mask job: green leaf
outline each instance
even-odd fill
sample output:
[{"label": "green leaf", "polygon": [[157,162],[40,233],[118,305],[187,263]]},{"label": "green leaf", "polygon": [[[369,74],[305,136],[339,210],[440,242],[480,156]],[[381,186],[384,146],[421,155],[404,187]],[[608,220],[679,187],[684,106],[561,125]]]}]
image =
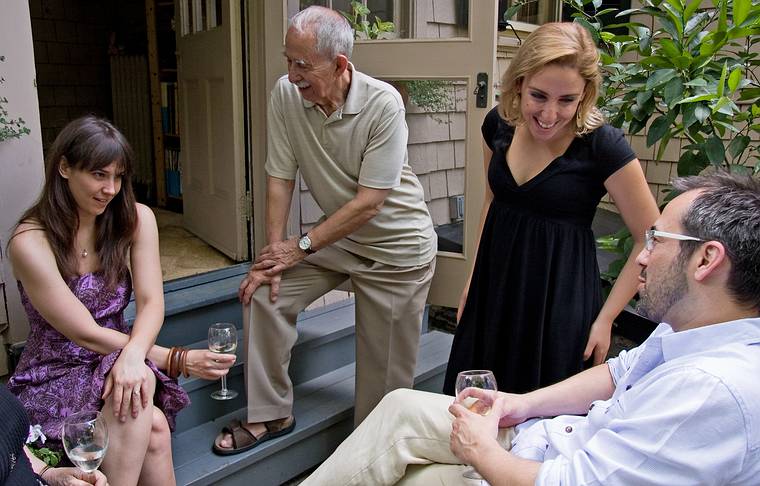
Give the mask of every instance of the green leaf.
[{"label": "green leaf", "polygon": [[683,16],[686,21],[687,18],[687,25],[685,29],[688,31],[689,27],[689,21],[693,20],[692,16],[696,11],[699,7],[701,3],[701,0],[691,0],[684,10]]},{"label": "green leaf", "polygon": [[687,55],[682,55],[672,59],[673,64],[679,69],[686,70],[690,65],[692,60],[691,56]]},{"label": "green leaf", "polygon": [[752,3],[751,0],[733,0],[733,22],[736,26],[742,24],[747,17],[752,7]]},{"label": "green leaf", "polygon": [[663,92],[663,98],[665,102],[669,108],[673,108],[681,99],[684,91],[683,80],[679,77],[675,77],[668,82],[665,86]]},{"label": "green leaf", "polygon": [[[671,32],[667,27],[666,29],[673,38],[680,40],[684,30],[682,20],[681,18],[682,12],[677,2],[672,2],[671,0],[667,0],[661,4],[661,8],[666,11],[675,31],[676,32]],[[679,9],[675,7],[674,4],[678,5]],[[665,24],[663,21],[663,26],[665,29]]]},{"label": "green leaf", "polygon": [[659,145],[658,148],[656,156],[656,160],[662,160],[663,156],[671,138],[672,133],[667,133],[661,140]]},{"label": "green leaf", "polygon": [[733,69],[730,74],[728,78],[728,86],[729,90],[733,93],[737,88],[741,79],[741,75],[742,71],[741,67],[736,67],[738,68]]},{"label": "green leaf", "polygon": [[503,16],[503,20],[506,22],[510,21],[515,14],[523,7],[523,2],[517,2],[509,7],[504,13]]},{"label": "green leaf", "polygon": [[696,103],[687,103],[682,105],[682,122],[685,129],[696,123],[697,119],[695,115]]},{"label": "green leaf", "polygon": [[752,139],[748,136],[744,135],[740,135],[735,137],[731,142],[728,147],[728,152],[733,159],[738,158],[742,154],[749,144]]},{"label": "green leaf", "polygon": [[589,31],[593,39],[595,44],[599,44],[600,39],[598,29],[593,26],[589,21],[584,18],[578,17],[574,18],[574,22],[579,24]]},{"label": "green leaf", "polygon": [[647,81],[646,85],[646,89],[650,90],[663,84],[669,81],[677,75],[677,71],[673,69],[661,69],[653,72],[651,76]]},{"label": "green leaf", "polygon": [[713,165],[718,165],[722,164],[725,158],[725,149],[723,143],[721,139],[713,135],[706,140],[703,146],[708,159]]},{"label": "green leaf", "polygon": [[650,126],[647,133],[646,143],[648,147],[654,145],[654,143],[658,141],[667,133],[670,126],[670,120],[665,116],[660,116],[654,120]]},{"label": "green leaf", "polygon": [[717,88],[717,92],[716,92],[718,97],[722,97],[724,92],[725,86],[725,82],[727,75],[727,62],[724,62],[721,72],[720,78],[718,82]]},{"label": "green leaf", "polygon": [[709,93],[707,94],[697,95],[685,98],[679,101],[678,104],[689,103],[700,101],[705,101],[717,99],[717,95],[713,93]]},{"label": "green leaf", "polygon": [[760,88],[745,88],[740,92],[739,99],[740,101],[751,100],[760,97]]},{"label": "green leaf", "polygon": [[684,86],[693,87],[703,87],[707,86],[707,81],[702,78],[695,78],[684,83]]},{"label": "green leaf", "polygon": [[698,175],[709,163],[706,158],[691,151],[684,151],[681,155],[677,164],[677,170],[678,176],[682,177],[692,175]]},{"label": "green leaf", "polygon": [[[703,11],[696,14],[690,17],[684,17],[689,20],[687,20],[684,28],[684,34],[688,36],[695,32],[697,29],[701,30],[701,26],[705,23],[709,21],[709,13]],[[699,0],[696,1],[699,3]]]},{"label": "green leaf", "polygon": [[664,52],[665,55],[673,58],[681,55],[681,50],[672,39],[660,39],[660,46]]}]

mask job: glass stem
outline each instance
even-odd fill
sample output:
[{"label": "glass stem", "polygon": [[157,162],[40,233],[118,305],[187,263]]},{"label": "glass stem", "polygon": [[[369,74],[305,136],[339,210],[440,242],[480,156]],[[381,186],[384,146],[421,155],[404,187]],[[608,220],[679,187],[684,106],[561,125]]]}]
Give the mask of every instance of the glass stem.
[{"label": "glass stem", "polygon": [[228,392],[226,379],[226,375],[225,375],[221,377],[221,394],[223,395],[227,395]]}]

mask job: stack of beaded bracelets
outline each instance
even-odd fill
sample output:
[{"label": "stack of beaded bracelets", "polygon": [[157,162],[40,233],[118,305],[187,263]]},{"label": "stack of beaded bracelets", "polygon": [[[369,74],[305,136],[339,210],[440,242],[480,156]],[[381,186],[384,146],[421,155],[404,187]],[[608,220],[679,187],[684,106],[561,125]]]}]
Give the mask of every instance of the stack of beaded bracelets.
[{"label": "stack of beaded bracelets", "polygon": [[167,375],[172,378],[178,378],[181,374],[186,378],[190,376],[186,365],[188,349],[181,347],[172,347],[169,352],[167,364]]}]

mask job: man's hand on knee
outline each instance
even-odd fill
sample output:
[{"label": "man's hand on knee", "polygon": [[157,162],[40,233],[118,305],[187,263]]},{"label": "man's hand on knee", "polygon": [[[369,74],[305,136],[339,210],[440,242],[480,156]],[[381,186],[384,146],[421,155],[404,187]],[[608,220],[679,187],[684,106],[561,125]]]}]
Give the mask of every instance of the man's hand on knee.
[{"label": "man's hand on knee", "polygon": [[241,303],[248,305],[254,292],[262,285],[270,285],[270,301],[275,302],[279,293],[280,274],[270,276],[266,275],[264,271],[256,269],[253,265],[240,284],[238,292],[238,296]]},{"label": "man's hand on knee", "polygon": [[262,272],[266,275],[271,277],[278,274],[287,269],[292,267],[305,258],[306,253],[297,246],[297,239],[292,238],[288,240],[272,243],[264,247],[254,262],[253,268]]}]

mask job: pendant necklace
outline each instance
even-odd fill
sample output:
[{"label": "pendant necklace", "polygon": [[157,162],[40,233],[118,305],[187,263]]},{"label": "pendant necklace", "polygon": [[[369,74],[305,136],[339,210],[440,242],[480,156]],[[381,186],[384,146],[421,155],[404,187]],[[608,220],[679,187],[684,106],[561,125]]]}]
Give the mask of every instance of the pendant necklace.
[{"label": "pendant necklace", "polygon": [[81,258],[86,258],[88,255],[88,253],[86,249],[82,249],[81,253],[80,254]]}]

